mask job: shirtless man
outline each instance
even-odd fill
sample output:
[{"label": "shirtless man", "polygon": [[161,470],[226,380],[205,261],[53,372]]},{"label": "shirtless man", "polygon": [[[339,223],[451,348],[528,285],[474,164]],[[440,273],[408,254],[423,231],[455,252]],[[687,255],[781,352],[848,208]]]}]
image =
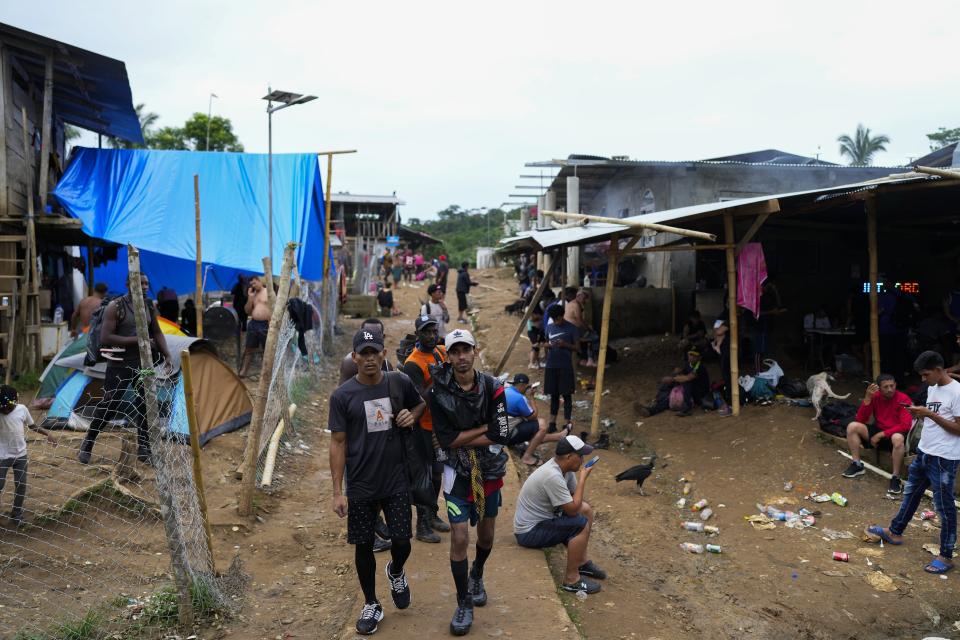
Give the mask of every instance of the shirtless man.
[{"label": "shirtless man", "polygon": [[94,294],[83,298],[74,312],[70,322],[71,336],[75,338],[89,323],[91,316],[100,306],[108,291],[107,285],[103,283],[97,283],[94,288]]},{"label": "shirtless man", "polygon": [[239,374],[241,378],[246,376],[254,351],[262,350],[265,346],[272,310],[267,291],[259,276],[251,276],[247,292],[247,301],[244,308],[248,316],[245,347],[242,365]]},{"label": "shirtless man", "polygon": [[576,297],[565,305],[564,318],[576,327],[580,333],[580,342],[585,343],[587,360],[580,360],[580,366],[596,367],[595,351],[599,351],[597,343],[599,339],[596,333],[584,320],[583,308],[585,303],[589,300],[589,292],[582,289],[576,293]]}]

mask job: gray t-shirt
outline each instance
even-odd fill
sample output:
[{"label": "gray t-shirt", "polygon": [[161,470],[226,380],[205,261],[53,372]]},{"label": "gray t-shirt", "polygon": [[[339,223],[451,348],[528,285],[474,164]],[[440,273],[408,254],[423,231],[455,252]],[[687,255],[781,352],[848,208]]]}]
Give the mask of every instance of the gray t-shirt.
[{"label": "gray t-shirt", "polygon": [[552,458],[533,472],[523,484],[517,501],[514,522],[514,532],[519,535],[528,532],[541,522],[556,517],[558,508],[573,501],[572,494],[576,490],[577,481],[574,472],[563,474],[555,458]]}]

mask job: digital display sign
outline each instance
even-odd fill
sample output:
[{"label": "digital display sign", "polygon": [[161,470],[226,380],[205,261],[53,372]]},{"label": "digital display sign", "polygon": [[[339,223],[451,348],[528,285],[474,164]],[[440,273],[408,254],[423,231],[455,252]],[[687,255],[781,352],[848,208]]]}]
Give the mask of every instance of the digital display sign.
[{"label": "digital display sign", "polygon": [[[913,281],[897,282],[891,284],[878,281],[876,288],[877,293],[883,293],[892,290],[898,290],[906,293],[915,295],[920,293],[920,286],[919,282]],[[868,294],[871,292],[871,282],[863,282],[862,292]]]}]

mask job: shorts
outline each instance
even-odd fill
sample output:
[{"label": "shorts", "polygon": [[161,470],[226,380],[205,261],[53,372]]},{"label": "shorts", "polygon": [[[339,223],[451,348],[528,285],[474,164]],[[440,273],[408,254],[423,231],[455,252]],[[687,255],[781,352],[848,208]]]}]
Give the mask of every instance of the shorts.
[{"label": "shorts", "polygon": [[575,389],[575,378],[573,368],[548,368],[544,369],[544,393],[548,395],[565,395],[572,394]]},{"label": "shorts", "polygon": [[530,530],[521,534],[514,534],[518,542],[523,547],[539,549],[551,547],[560,544],[567,545],[569,541],[580,533],[587,526],[588,520],[584,515],[570,516],[563,515],[547,520],[541,521]]},{"label": "shorts", "polygon": [[508,424],[512,432],[509,441],[506,443],[511,446],[530,441],[539,429],[539,422],[535,419],[529,420],[513,417],[508,417]]},{"label": "shorts", "polygon": [[468,308],[467,293],[463,292],[457,291],[458,311],[462,312],[467,310]]},{"label": "shorts", "polygon": [[268,321],[249,319],[247,323],[246,343],[246,347],[250,349],[265,348],[269,325]]},{"label": "shorts", "polygon": [[372,500],[348,499],[347,528],[347,544],[370,544],[374,543],[375,527],[378,514],[382,509],[389,534],[391,539],[408,539],[412,537],[412,525],[411,504],[409,492],[401,492],[385,498]]},{"label": "shorts", "polygon": [[538,328],[535,328],[528,331],[527,334],[528,338],[530,341],[533,349],[539,349],[539,343],[545,341],[545,337],[542,330]]},{"label": "shorts", "polygon": [[[869,439],[873,437],[878,433],[882,433],[883,430],[872,424],[867,425],[868,436],[868,440],[863,443],[864,448],[873,448],[873,446]],[[890,438],[883,438],[880,442],[877,448],[880,450],[892,451],[892,442]]]},{"label": "shorts", "polygon": [[[450,525],[469,521],[471,526],[475,526],[479,519],[475,503],[464,498],[457,497],[448,493],[444,493]],[[499,508],[502,504],[502,491],[498,489],[487,496],[485,501],[484,518],[495,518],[498,514]]]}]

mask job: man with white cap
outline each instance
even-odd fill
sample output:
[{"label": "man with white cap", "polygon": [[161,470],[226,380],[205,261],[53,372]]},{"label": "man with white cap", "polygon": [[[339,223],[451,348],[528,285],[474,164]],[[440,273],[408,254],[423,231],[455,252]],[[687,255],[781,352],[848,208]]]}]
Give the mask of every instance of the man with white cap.
[{"label": "man with white cap", "polygon": [[[466,635],[472,626],[474,607],[486,605],[487,597],[483,581],[484,565],[492,550],[496,519],[501,501],[501,489],[508,459],[504,445],[510,440],[504,389],[493,377],[475,370],[476,343],[471,333],[464,329],[456,329],[446,335],[447,362],[433,369],[433,384],[430,389],[429,402],[434,434],[446,457],[443,476],[443,487],[451,531],[450,563],[457,591],[457,607],[450,625],[452,635]],[[468,573],[467,555],[470,524],[477,527],[476,553],[474,562]]]},{"label": "man with white cap", "polygon": [[[561,544],[567,546],[567,559],[565,577],[561,587],[566,591],[593,594],[601,591],[601,586],[589,577],[605,579],[607,574],[588,558],[587,548],[593,520],[593,508],[583,499],[586,481],[594,465],[583,464],[583,458],[593,452],[593,447],[577,436],[567,435],[558,442],[553,458],[533,472],[523,484],[517,502],[514,523],[514,531],[519,545],[530,548],[546,548]],[[575,474],[579,470],[579,479]]]}]

